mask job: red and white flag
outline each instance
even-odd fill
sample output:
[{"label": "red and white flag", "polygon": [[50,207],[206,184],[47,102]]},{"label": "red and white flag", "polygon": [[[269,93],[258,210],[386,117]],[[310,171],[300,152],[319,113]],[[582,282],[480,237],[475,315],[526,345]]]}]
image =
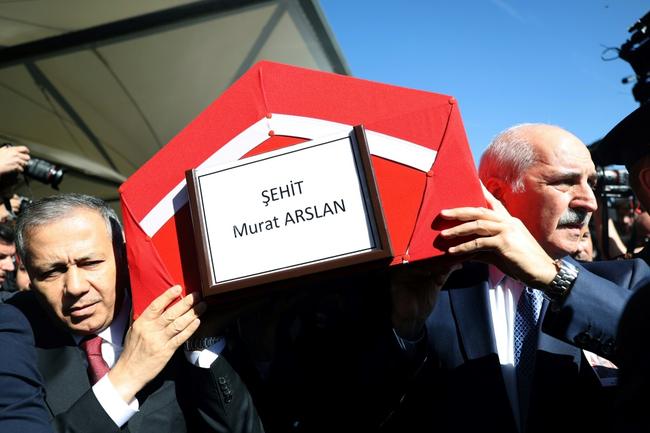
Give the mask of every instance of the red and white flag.
[{"label": "red and white flag", "polygon": [[485,202],[455,99],[449,96],[399,87],[328,73],[268,62],[259,62],[237,81],[124,183],[120,189],[135,317],[156,297],[173,284],[181,284],[186,292],[200,290],[198,267],[185,178],[185,170],[228,162],[332,134],[358,124],[365,126],[373,166],[394,255],[392,264],[421,260],[442,254],[443,247],[437,238],[440,228],[432,223],[441,209],[463,206],[484,206]]}]

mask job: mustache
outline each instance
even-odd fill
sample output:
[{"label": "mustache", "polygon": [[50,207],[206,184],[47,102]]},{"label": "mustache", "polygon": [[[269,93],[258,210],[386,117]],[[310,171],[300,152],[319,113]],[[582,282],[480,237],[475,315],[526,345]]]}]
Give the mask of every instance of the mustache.
[{"label": "mustache", "polygon": [[558,222],[558,226],[569,225],[584,225],[588,223],[590,218],[591,214],[590,212],[579,209],[574,209],[568,208],[561,216]]}]

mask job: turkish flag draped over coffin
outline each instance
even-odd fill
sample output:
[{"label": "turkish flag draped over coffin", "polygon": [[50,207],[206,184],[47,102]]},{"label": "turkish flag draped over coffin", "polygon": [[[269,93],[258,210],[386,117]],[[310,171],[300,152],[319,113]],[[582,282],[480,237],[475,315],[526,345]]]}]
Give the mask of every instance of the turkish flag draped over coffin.
[{"label": "turkish flag draped over coffin", "polygon": [[258,62],[124,183],[120,189],[135,317],[139,315],[150,302],[172,285],[181,283],[186,293],[200,290],[198,263],[185,180],[185,170],[229,162],[332,134],[358,124],[365,126],[373,167],[393,252],[392,264],[421,260],[444,254],[436,238],[441,228],[431,224],[442,209],[463,206],[484,206],[485,202],[455,99],[449,96],[404,88],[270,62]]}]

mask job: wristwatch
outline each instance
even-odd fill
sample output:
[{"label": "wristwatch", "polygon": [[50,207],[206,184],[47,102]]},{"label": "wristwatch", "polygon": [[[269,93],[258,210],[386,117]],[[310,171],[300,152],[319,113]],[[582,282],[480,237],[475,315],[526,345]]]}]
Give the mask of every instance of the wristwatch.
[{"label": "wristwatch", "polygon": [[201,338],[191,338],[187,340],[184,344],[184,349],[187,351],[198,351],[206,349],[210,347],[220,341],[224,337],[203,337]]},{"label": "wristwatch", "polygon": [[565,298],[574,284],[579,272],[578,268],[572,264],[562,259],[556,259],[554,263],[557,273],[549,285],[545,288],[544,293],[550,300],[557,301]]}]

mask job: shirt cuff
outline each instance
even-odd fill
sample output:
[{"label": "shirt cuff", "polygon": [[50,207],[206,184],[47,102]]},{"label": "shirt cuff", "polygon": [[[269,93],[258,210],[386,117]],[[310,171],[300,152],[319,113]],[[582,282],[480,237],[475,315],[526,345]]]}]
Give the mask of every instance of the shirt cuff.
[{"label": "shirt cuff", "polygon": [[407,355],[412,356],[416,354],[418,350],[418,347],[423,340],[426,334],[426,332],[424,328],[419,336],[414,340],[408,340],[403,338],[398,335],[397,331],[393,327],[393,333],[396,341],[401,350],[407,354]]},{"label": "shirt cuff", "polygon": [[226,344],[225,338],[219,338],[216,342],[207,348],[202,350],[190,351],[185,351],[186,359],[192,364],[201,368],[210,368],[210,367],[224,349]]},{"label": "shirt cuff", "polygon": [[110,381],[108,375],[104,375],[92,388],[94,394],[104,410],[113,421],[120,428],[129,421],[130,418],[138,412],[139,408],[138,400],[135,397],[128,405],[121,397]]}]

